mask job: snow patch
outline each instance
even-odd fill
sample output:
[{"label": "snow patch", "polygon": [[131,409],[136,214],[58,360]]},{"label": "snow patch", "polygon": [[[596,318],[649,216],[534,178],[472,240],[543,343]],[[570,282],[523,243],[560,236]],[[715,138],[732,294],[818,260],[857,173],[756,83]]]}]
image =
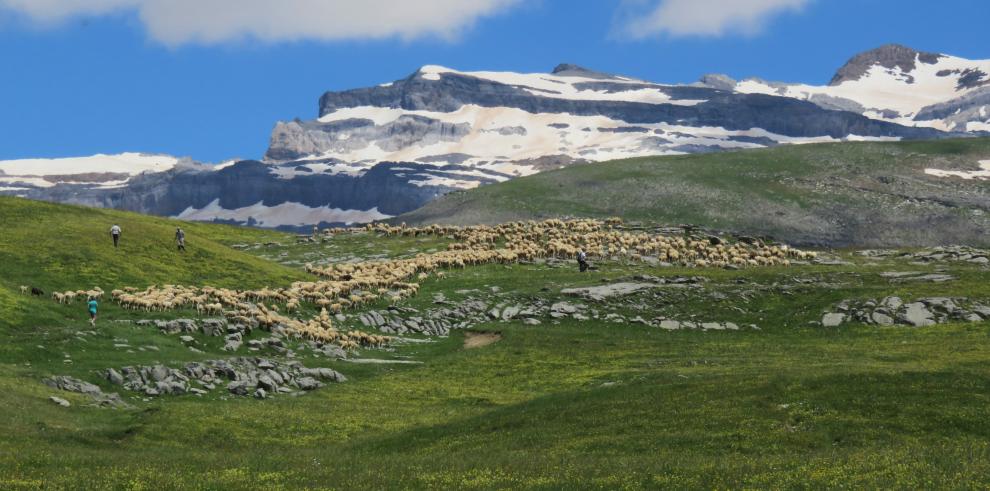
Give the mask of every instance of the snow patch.
[{"label": "snow patch", "polygon": [[[313,163],[287,165],[277,165],[271,167],[271,173],[281,179],[292,179],[297,177],[301,177],[317,175],[345,175],[353,177],[360,177],[371,167],[364,165],[347,163],[331,164],[315,162]],[[308,171],[300,170],[301,168],[308,169]]]},{"label": "snow patch", "polygon": [[990,160],[984,160],[979,162],[980,170],[976,171],[953,171],[928,168],[925,169],[925,173],[931,175],[939,177],[958,177],[966,180],[977,179],[979,180],[990,179]]},{"label": "snow patch", "polygon": [[0,169],[7,175],[38,176],[84,174],[89,173],[121,173],[133,176],[146,172],[162,172],[172,169],[179,162],[179,158],[163,155],[151,155],[136,153],[124,153],[116,155],[99,154],[95,156],[46,159],[25,159],[0,161]]}]

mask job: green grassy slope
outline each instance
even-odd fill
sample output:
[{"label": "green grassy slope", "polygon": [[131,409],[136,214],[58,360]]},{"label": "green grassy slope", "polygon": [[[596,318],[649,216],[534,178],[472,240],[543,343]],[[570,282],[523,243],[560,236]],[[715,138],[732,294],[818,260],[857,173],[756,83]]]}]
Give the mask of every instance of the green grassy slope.
[{"label": "green grassy slope", "polygon": [[747,234],[770,235],[795,244],[840,245],[916,245],[956,243],[990,244],[990,182],[928,176],[923,169],[977,170],[979,160],[990,159],[990,138],[922,142],[815,144],[713,154],[642,158],[564,168],[464,192],[453,193],[392,221],[414,224],[433,223],[471,224],[563,216],[616,217],[662,224],[688,223]]},{"label": "green grassy slope", "polygon": [[[294,240],[285,234],[229,226],[189,223],[119,211],[52,204],[0,196],[0,265],[0,325],[19,325],[29,312],[49,312],[49,294],[53,291],[87,289],[98,286],[106,291],[127,286],[143,288],[152,284],[209,284],[220,287],[259,287],[270,284],[283,284],[306,277],[302,272],[231,249],[229,244]],[[187,253],[178,253],[174,243],[175,226],[183,226],[187,236]],[[123,230],[120,249],[113,248],[108,229],[116,222]],[[21,285],[41,288],[46,294],[42,300],[19,294]]]},{"label": "green grassy slope", "polygon": [[[500,342],[465,351],[462,332],[353,356],[423,361],[418,365],[365,365],[327,360],[297,349],[296,361],[341,370],[350,380],[301,396],[261,400],[227,397],[222,389],[201,399],[190,395],[144,399],[122,390],[133,409],[90,408],[85,397],[52,389],[39,382],[46,375],[67,374],[120,391],[100,379],[100,368],[162,363],[176,368],[187,361],[256,354],[220,352],[219,339],[195,335],[198,354],[171,336],[123,321],[136,318],[171,318],[195,315],[189,312],[134,314],[107,304],[93,335],[78,305],[61,307],[46,299],[26,299],[8,288],[23,281],[81,289],[94,280],[105,288],[118,281],[138,286],[153,282],[212,283],[233,286],[282,286],[303,274],[261,256],[289,264],[410,254],[444,247],[444,241],[431,238],[385,238],[363,233],[336,237],[324,244],[295,244],[284,235],[220,226],[188,224],[190,257],[170,252],[173,221],[130,214],[4,199],[0,212],[11,237],[0,243],[0,254],[23,262],[0,261],[1,292],[15,301],[17,317],[0,325],[0,489],[689,489],[734,488],[983,489],[990,485],[990,425],[986,416],[990,389],[990,322],[952,323],[923,328],[865,326],[853,323],[829,330],[808,325],[841,299],[950,296],[990,302],[988,267],[961,261],[920,265],[901,258],[870,259],[844,253],[847,264],[764,268],[733,271],[600,262],[598,272],[579,274],[573,265],[525,264],[472,267],[425,280],[420,294],[399,306],[430,309],[438,292],[454,302],[472,296],[508,302],[560,301],[562,288],[600,284],[639,274],[706,277],[700,288],[683,295],[664,290],[591,306],[633,315],[726,320],[761,328],[734,332],[666,331],[637,324],[566,319],[531,327],[518,322],[488,322],[474,329],[501,332]],[[63,259],[120,264],[118,276],[98,272],[78,280],[51,266]],[[905,270],[948,273],[957,279],[944,283],[895,283],[878,273]],[[131,257],[116,256],[104,235],[110,221],[119,221],[135,252]],[[35,236],[37,223],[66,228],[62,239]],[[270,241],[283,245],[236,252],[224,244]],[[53,394],[71,400],[72,408],[58,407],[46,399]]]}]

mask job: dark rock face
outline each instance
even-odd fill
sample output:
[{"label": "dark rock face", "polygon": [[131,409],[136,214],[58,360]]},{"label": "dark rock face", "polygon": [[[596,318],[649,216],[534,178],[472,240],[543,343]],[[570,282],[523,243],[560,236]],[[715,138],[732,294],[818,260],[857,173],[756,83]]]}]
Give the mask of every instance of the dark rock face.
[{"label": "dark rock face", "polygon": [[[474,179],[484,185],[506,177],[492,172],[490,177],[469,177],[457,172],[465,169],[457,166],[439,166],[417,163],[379,163],[362,175],[307,173],[286,180],[272,174],[273,166],[256,161],[243,161],[217,171],[178,170],[135,177],[127,187],[115,189],[95,189],[78,185],[60,185],[50,188],[32,190],[28,198],[120,209],[164,216],[176,216],[189,207],[200,209],[217,200],[224,209],[234,209],[251,206],[259,202],[271,206],[291,201],[308,206],[363,210],[377,207],[382,214],[395,215],[410,211],[455,189],[444,185],[416,185],[410,181],[421,181],[434,177],[464,180]],[[280,166],[293,167],[300,163],[288,163]]]},{"label": "dark rock face", "polygon": [[877,64],[890,69],[899,68],[906,73],[914,70],[917,60],[923,63],[934,64],[945,55],[933,53],[921,52],[905,46],[894,44],[889,44],[857,55],[848,61],[836,74],[830,82],[830,85],[838,85],[846,81],[857,80],[865,74],[873,66]]},{"label": "dark rock face", "polygon": [[588,69],[577,65],[566,63],[561,63],[553,69],[552,74],[560,76],[571,76],[598,79],[604,79],[617,78],[613,75]]},{"label": "dark rock face", "polygon": [[990,104],[990,87],[983,87],[953,100],[925,107],[917,113],[913,120],[919,121],[938,120],[943,120],[955,125],[956,131],[965,131],[966,122],[980,122],[988,120],[982,108]]},{"label": "dark rock face", "polygon": [[388,151],[400,150],[412,145],[427,145],[443,141],[457,141],[468,134],[471,128],[469,124],[452,124],[417,115],[402,115],[394,121],[380,126],[367,119],[351,119],[323,123],[318,121],[278,123],[273,132],[266,158],[274,160],[288,160],[301,158],[312,155],[318,155],[328,151],[345,152],[362,149],[374,143]]},{"label": "dark rock face", "polygon": [[711,88],[729,91],[734,90],[737,83],[735,79],[723,74],[705,74],[699,81],[700,84]]},{"label": "dark rock face", "polygon": [[957,87],[959,90],[978,87],[985,85],[990,84],[990,79],[985,72],[978,69],[967,69],[962,71]]}]

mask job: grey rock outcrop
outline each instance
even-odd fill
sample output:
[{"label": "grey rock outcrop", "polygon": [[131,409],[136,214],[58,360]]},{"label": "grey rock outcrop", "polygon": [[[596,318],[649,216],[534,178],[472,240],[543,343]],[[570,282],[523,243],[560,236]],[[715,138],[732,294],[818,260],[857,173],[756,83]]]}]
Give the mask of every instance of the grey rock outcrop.
[{"label": "grey rock outcrop", "polygon": [[836,305],[833,312],[824,313],[821,323],[822,327],[835,327],[850,321],[882,326],[901,325],[923,327],[952,322],[979,322],[983,320],[990,320],[990,307],[966,298],[928,297],[905,303],[900,297],[890,296],[879,300],[846,300]]},{"label": "grey rock outcrop", "polygon": [[258,398],[269,398],[281,393],[290,393],[300,390],[313,390],[320,387],[325,383],[341,383],[347,380],[345,376],[330,368],[309,368],[297,361],[283,362],[266,358],[241,357],[237,358],[188,363],[181,368],[172,368],[162,365],[123,367],[120,371],[123,381],[118,384],[109,373],[118,371],[112,368],[106,370],[107,378],[126,389],[149,396],[193,394],[200,396],[221,387],[231,394],[239,396],[253,395]]}]

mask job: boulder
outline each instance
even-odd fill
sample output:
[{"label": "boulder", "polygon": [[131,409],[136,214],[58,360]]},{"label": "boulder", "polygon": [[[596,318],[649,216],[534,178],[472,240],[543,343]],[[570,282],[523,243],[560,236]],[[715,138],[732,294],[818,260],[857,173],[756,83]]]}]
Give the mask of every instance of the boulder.
[{"label": "boulder", "polygon": [[227,388],[230,393],[237,395],[247,395],[248,391],[249,382],[242,380],[236,380],[227,384]]},{"label": "boulder", "polygon": [[881,301],[881,305],[892,311],[896,311],[903,305],[903,301],[898,297],[894,296],[890,296],[885,298]]},{"label": "boulder", "polygon": [[847,318],[846,314],[840,313],[827,313],[822,317],[821,323],[823,327],[836,327],[842,324]]},{"label": "boulder", "polygon": [[928,310],[923,302],[914,302],[905,305],[904,311],[899,315],[899,319],[906,323],[916,327],[921,327],[934,325],[936,323],[933,317],[933,313]]},{"label": "boulder", "polygon": [[321,383],[315,379],[311,377],[303,377],[295,381],[298,388],[302,390],[309,391],[317,389],[323,386]]},{"label": "boulder", "polygon": [[202,333],[207,336],[216,336],[218,337],[224,335],[227,329],[227,322],[223,319],[214,319],[202,319],[201,326]]},{"label": "boulder", "polygon": [[107,370],[106,375],[107,380],[116,385],[121,385],[124,383],[124,379],[123,375],[116,370],[112,368]]},{"label": "boulder", "polygon": [[577,306],[571,304],[566,302],[557,302],[552,305],[550,310],[553,312],[565,314],[572,314],[578,311]]},{"label": "boulder", "polygon": [[258,379],[257,385],[260,391],[262,389],[270,391],[277,391],[278,386],[274,380],[270,376],[266,375],[261,375]]},{"label": "boulder", "polygon": [[169,375],[169,369],[163,365],[153,365],[150,370],[150,374],[151,380],[156,382],[165,380]]},{"label": "boulder", "polygon": [[502,312],[501,315],[502,320],[507,321],[511,320],[518,316],[521,310],[521,306],[516,305],[506,307]]}]

